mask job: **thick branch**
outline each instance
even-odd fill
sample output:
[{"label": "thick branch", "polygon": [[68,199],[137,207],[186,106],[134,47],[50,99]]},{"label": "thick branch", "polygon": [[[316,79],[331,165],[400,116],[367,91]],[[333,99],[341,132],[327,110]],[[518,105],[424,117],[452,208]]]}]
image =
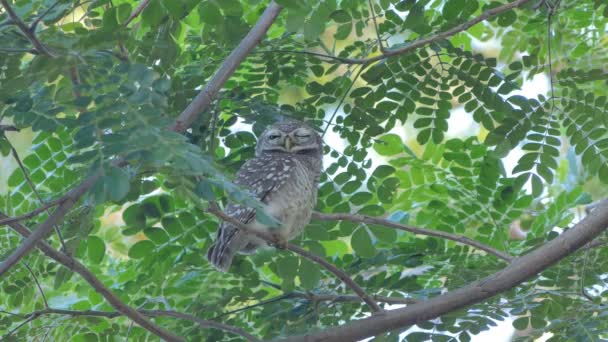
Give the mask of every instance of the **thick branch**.
[{"label": "thick branch", "polygon": [[487,10],[477,17],[471,20],[444,31],[425,38],[420,38],[401,48],[395,49],[384,49],[382,54],[368,58],[351,58],[341,57],[312,52],[284,50],[273,50],[268,52],[296,53],[313,55],[317,57],[336,61],[345,64],[367,64],[386,59],[390,57],[396,56],[408,53],[430,44],[450,37],[458,33],[462,32],[479,23],[494,17],[508,11],[522,6],[533,0],[517,0],[510,3]]},{"label": "thick branch", "polygon": [[55,57],[55,55],[37,38],[35,34],[17,15],[9,4],[7,0],[0,0],[0,3],[4,8],[8,15],[14,23],[31,43],[37,51],[50,57]]},{"label": "thick branch", "polygon": [[340,214],[342,213],[327,214],[317,212],[313,213],[313,218],[324,221],[348,221],[360,223],[371,224],[388,227],[410,232],[417,234],[436,237],[454,241],[471,246],[484,251],[508,262],[512,261],[513,257],[506,253],[477,241],[461,235],[435,230],[414,227],[380,218],[354,214]]},{"label": "thick branch", "polygon": [[608,202],[603,202],[600,206],[572,228],[532,252],[516,259],[508,266],[499,272],[454,291],[408,307],[388,312],[384,315],[371,317],[315,333],[289,338],[289,341],[342,341],[359,340],[386,332],[433,319],[450,312],[462,309],[511,289],[533,277],[590,242],[608,228]]},{"label": "thick branch", "polygon": [[[201,327],[209,328],[213,328],[233,333],[243,337],[250,341],[259,341],[256,337],[246,332],[239,328],[214,321],[200,319],[192,315],[168,310],[136,310],[143,315],[157,317],[162,316],[178,318],[196,323]],[[48,308],[41,310],[32,312],[28,314],[22,315],[25,319],[33,317],[37,318],[44,315],[64,315],[76,317],[85,316],[92,316],[110,318],[110,319],[124,316],[124,314],[120,312],[116,312],[89,310],[80,311]]]},{"label": "thick branch", "polygon": [[51,231],[56,223],[58,223],[67,213],[73,205],[77,202],[79,198],[93,186],[101,174],[97,172],[97,174],[87,179],[78,186],[70,191],[66,196],[66,199],[57,208],[35,231],[35,232],[26,238],[13,253],[6,258],[0,265],[0,277],[4,274],[22,258],[30,252],[40,240],[44,239]]},{"label": "thick branch", "polygon": [[[82,276],[93,288],[107,300],[109,304],[119,312],[123,314],[143,327],[166,341],[185,341],[180,337],[176,336],[151,322],[139,312],[126,304],[108,288],[90,271],[81,263],[72,257],[58,251],[44,241],[38,241],[37,247],[47,256]],[[14,230],[23,236],[29,238],[37,232],[32,233],[29,229],[17,222],[13,222],[8,224]],[[0,219],[5,219],[8,217],[0,213]]]},{"label": "thick branch", "polygon": [[261,40],[265,35],[267,31],[278,15],[282,8],[272,0],[269,5],[258,20],[255,25],[235,49],[230,54],[216,72],[212,78],[193,100],[189,105],[179,116],[171,129],[177,132],[183,132],[194,122],[200,113],[207,109],[225,83],[251,51]]},{"label": "thick branch", "polygon": [[373,312],[378,312],[382,311],[379,305],[353,280],[346,273],[324,259],[305,250],[298,246],[280,241],[279,241],[272,235],[266,232],[253,229],[232,217],[229,216],[214,206],[212,206],[207,210],[212,214],[225,221],[230,223],[241,230],[254,235],[266,241],[270,244],[293,252],[320,265],[330,272],[337,276],[341,280],[349,287],[371,308]]}]

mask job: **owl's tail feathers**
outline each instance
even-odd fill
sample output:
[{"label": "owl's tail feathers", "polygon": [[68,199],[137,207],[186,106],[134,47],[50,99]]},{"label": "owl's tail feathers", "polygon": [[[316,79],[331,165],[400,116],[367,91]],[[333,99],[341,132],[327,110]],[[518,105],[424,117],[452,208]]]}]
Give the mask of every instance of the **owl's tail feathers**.
[{"label": "owl's tail feathers", "polygon": [[217,243],[212,245],[209,249],[207,253],[207,258],[210,263],[219,271],[223,272],[227,272],[230,267],[236,251],[232,251],[229,246],[221,246]]}]

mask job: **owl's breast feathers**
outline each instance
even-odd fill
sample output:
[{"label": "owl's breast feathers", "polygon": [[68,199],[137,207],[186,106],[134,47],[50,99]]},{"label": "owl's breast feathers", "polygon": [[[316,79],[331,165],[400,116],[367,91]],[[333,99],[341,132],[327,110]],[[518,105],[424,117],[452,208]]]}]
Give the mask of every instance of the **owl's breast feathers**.
[{"label": "owl's breast feathers", "polygon": [[[239,185],[248,190],[252,196],[266,205],[265,211],[282,222],[280,228],[272,233],[278,233],[286,240],[290,240],[300,234],[309,221],[314,207],[316,203],[318,180],[320,172],[320,163],[311,162],[310,157],[295,154],[279,153],[264,153],[246,162],[237,173],[235,184]],[[266,245],[265,241],[239,230],[227,222],[223,222],[220,226],[216,243],[208,250],[208,259],[219,270],[226,271],[230,265],[234,254],[238,252],[248,254],[254,252],[258,247]],[[255,209],[235,203],[229,203],[225,210],[226,214],[253,228],[268,231],[269,227],[255,220]]]},{"label": "owl's breast feathers", "polygon": [[[316,199],[318,180],[318,174],[313,171],[304,156],[294,154],[265,153],[244,164],[237,176],[236,183],[249,189],[256,198],[267,205],[266,212],[282,222],[279,233],[287,240],[291,239],[298,235],[309,221]],[[255,226],[259,229],[269,229],[256,221]]]}]

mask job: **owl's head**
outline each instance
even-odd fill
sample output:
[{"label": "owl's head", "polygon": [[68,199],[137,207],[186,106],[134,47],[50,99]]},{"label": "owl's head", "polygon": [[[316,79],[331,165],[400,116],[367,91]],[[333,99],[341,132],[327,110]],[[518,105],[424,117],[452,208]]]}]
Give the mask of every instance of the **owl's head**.
[{"label": "owl's head", "polygon": [[280,152],[300,154],[318,157],[322,156],[322,140],[319,134],[311,127],[300,121],[291,120],[274,124],[266,129],[261,135],[256,148],[256,155],[260,155],[263,152]]}]

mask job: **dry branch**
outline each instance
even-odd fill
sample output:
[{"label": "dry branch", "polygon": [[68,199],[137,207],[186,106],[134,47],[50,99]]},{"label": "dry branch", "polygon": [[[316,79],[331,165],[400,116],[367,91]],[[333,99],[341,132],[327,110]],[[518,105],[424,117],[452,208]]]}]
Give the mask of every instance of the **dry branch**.
[{"label": "dry branch", "polygon": [[292,342],[307,341],[349,341],[362,339],[436,318],[446,313],[465,308],[513,288],[536,275],[574,252],[589,243],[608,228],[608,202],[603,202],[593,211],[579,223],[556,238],[524,256],[517,258],[509,265],[499,272],[454,291],[408,307],[388,312],[381,316],[374,316],[314,333],[288,338]]},{"label": "dry branch", "polygon": [[393,228],[417,234],[436,237],[454,241],[471,246],[484,251],[508,262],[512,261],[513,257],[506,253],[477,241],[461,235],[435,230],[414,227],[381,218],[355,214],[336,213],[332,214],[327,214],[316,212],[313,214],[313,218],[323,221],[348,221],[360,223],[371,224]]}]

